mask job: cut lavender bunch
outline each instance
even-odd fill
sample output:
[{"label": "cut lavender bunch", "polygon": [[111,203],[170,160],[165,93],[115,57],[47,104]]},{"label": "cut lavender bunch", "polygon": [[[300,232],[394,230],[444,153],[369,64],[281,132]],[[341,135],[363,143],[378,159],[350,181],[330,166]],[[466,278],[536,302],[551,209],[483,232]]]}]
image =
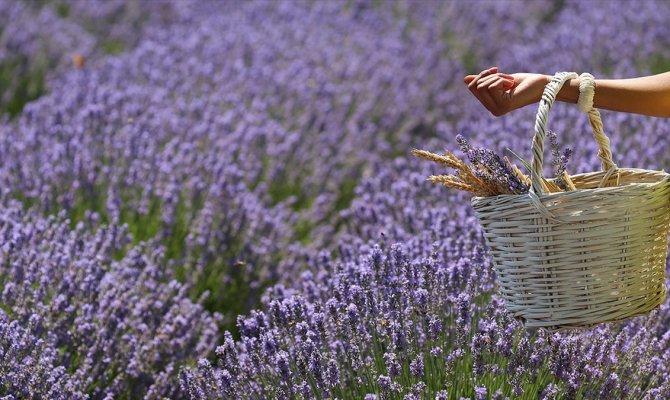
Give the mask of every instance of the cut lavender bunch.
[{"label": "cut lavender bunch", "polygon": [[473,167],[474,174],[482,179],[495,185],[500,188],[500,194],[520,194],[527,193],[529,189],[529,185],[517,175],[514,168],[510,164],[499,157],[496,153],[491,150],[483,148],[472,147],[465,138],[459,134],[456,138],[462,152],[466,154]]},{"label": "cut lavender bunch", "polygon": [[457,135],[457,141],[461,149],[466,155],[471,164],[469,165],[459,159],[445,148],[445,155],[436,154],[423,150],[412,149],[412,155],[456,169],[455,175],[432,175],[428,178],[431,182],[466,191],[471,192],[478,196],[493,196],[503,194],[520,194],[527,193],[529,189],[529,180],[517,167],[510,163],[508,159],[502,159],[491,150],[471,147],[467,141],[462,135]]}]

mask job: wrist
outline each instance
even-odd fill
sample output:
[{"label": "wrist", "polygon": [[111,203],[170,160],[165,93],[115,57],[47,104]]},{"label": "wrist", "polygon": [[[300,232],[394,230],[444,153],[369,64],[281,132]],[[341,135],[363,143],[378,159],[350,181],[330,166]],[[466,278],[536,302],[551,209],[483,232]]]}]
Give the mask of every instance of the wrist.
[{"label": "wrist", "polygon": [[553,77],[548,75],[540,74],[536,74],[532,78],[527,95],[523,97],[520,107],[538,103],[541,99],[545,88],[551,81]]},{"label": "wrist", "polygon": [[579,87],[580,79],[571,79],[567,82],[566,82],[557,95],[556,100],[564,102],[572,103],[576,104],[578,101],[580,92]]}]

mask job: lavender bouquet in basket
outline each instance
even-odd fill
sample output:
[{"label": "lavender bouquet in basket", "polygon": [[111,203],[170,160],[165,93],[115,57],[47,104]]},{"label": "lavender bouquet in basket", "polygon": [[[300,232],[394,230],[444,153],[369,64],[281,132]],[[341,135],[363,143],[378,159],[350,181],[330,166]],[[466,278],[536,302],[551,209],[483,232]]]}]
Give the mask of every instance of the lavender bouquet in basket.
[{"label": "lavender bouquet in basket", "polygon": [[[531,184],[530,177],[524,173],[506,157],[501,157],[491,150],[472,146],[460,133],[456,138],[461,151],[467,156],[468,164],[446,149],[444,155],[436,154],[428,151],[415,149],[411,153],[420,158],[436,162],[456,170],[453,175],[431,175],[428,180],[435,183],[470,192],[478,196],[492,196],[508,194],[523,194],[529,191]],[[554,158],[553,164],[555,168],[555,180],[543,180],[547,192],[555,192],[573,190],[576,188],[567,173],[567,163],[572,153],[571,149],[560,150],[555,133],[548,132]],[[524,165],[526,169],[530,169],[529,164],[512,152]]]}]

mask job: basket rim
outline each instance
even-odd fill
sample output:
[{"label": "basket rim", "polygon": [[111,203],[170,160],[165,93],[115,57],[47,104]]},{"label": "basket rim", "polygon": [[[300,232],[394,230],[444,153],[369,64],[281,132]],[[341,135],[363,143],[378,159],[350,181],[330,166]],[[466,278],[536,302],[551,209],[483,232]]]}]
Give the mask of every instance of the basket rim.
[{"label": "basket rim", "polygon": [[[565,192],[538,193],[537,197],[541,199],[546,198],[556,197],[577,192],[588,193],[588,192],[599,193],[604,193],[625,187],[635,186],[650,187],[663,184],[664,183],[670,183],[670,174],[664,170],[649,170],[637,168],[618,168],[619,171],[626,171],[638,173],[652,173],[662,175],[657,182],[641,182],[631,183],[621,186],[614,186],[598,188],[584,189],[578,189]],[[527,197],[528,193],[522,194],[501,194],[493,196],[473,196],[472,199],[492,199],[515,198]],[[597,171],[568,175],[572,178],[576,178],[590,175],[605,174],[605,171]],[[553,180],[554,178],[547,180]]]}]

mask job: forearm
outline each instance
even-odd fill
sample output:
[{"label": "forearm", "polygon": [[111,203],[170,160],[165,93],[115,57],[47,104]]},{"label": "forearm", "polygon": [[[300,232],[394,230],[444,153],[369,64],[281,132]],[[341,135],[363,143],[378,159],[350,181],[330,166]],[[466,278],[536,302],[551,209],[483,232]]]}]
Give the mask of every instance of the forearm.
[{"label": "forearm", "polygon": [[[594,100],[595,108],[660,117],[670,117],[670,71],[662,74],[629,79],[597,79]],[[564,85],[557,97],[558,101],[576,103],[579,95],[579,83],[578,79],[572,79]]]}]

